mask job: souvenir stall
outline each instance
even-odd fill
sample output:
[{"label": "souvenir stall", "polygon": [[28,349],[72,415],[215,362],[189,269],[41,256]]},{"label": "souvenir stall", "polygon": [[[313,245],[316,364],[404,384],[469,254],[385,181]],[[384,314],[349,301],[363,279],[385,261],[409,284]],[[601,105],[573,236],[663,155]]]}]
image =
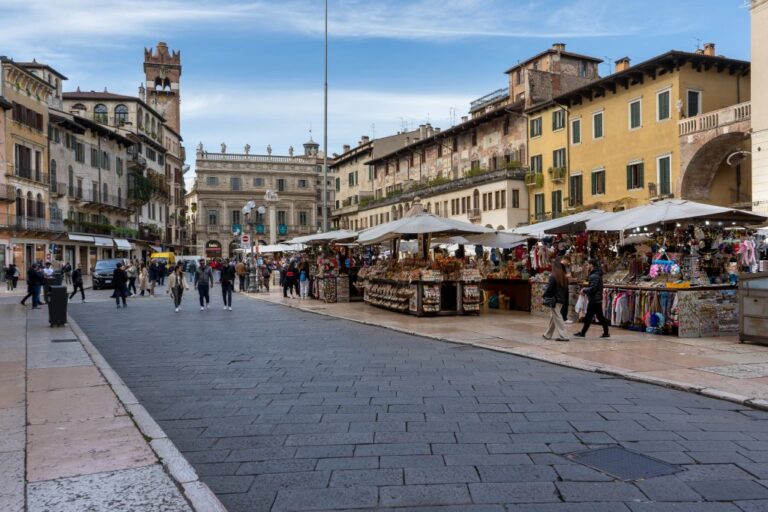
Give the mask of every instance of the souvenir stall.
[{"label": "souvenir stall", "polygon": [[345,230],[337,230],[298,237],[287,242],[294,244],[304,244],[309,248],[307,252],[310,260],[310,295],[316,299],[325,301],[326,303],[349,302],[352,295],[356,295],[356,291],[351,291],[350,273],[355,261],[348,247],[341,245],[336,245],[335,242],[350,240],[357,236],[357,232]]},{"label": "souvenir stall", "polygon": [[[465,264],[463,259],[440,256],[430,260],[429,250],[433,236],[451,236],[488,233],[493,230],[479,226],[437,216],[423,211],[420,203],[416,202],[411,210],[403,218],[369,229],[358,236],[357,242],[362,245],[373,245],[388,241],[391,245],[391,254],[396,257],[359,269],[357,285],[364,293],[364,302],[378,307],[419,316],[478,314],[482,300],[479,286],[481,279],[480,271]],[[400,238],[414,238],[418,240],[419,254],[417,258],[397,259]]]},{"label": "souvenir stall", "polygon": [[[585,256],[600,259],[604,281],[603,304],[604,313],[613,326],[650,333],[692,337],[734,335],[738,333],[739,313],[737,290],[739,272],[754,272],[757,268],[755,232],[742,226],[764,222],[765,217],[753,213],[679,200],[666,200],[617,213],[585,223],[589,232]],[[583,315],[586,309],[585,299],[578,298],[575,307],[577,314]]]}]

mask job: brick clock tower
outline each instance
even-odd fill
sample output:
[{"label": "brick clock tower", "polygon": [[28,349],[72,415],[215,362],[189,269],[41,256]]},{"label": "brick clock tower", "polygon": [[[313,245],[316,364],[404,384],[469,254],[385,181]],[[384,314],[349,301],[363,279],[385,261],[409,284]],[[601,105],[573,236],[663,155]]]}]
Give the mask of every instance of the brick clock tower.
[{"label": "brick clock tower", "polygon": [[180,78],[182,70],[179,51],[169,52],[166,42],[158,42],[156,49],[145,49],[144,66],[146,89],[146,102],[166,118],[166,124],[180,134]]}]

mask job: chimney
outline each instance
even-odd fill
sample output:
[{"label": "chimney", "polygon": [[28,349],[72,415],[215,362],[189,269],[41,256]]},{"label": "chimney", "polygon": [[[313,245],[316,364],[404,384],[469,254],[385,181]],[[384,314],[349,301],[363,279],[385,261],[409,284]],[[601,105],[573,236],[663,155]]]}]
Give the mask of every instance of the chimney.
[{"label": "chimney", "polygon": [[345,145],[347,144],[343,145],[343,153],[349,152],[351,149],[350,145]]},{"label": "chimney", "polygon": [[361,136],[361,138],[360,145],[368,143],[370,140],[369,136],[365,135]]},{"label": "chimney", "polygon": [[434,128],[434,133],[437,134],[439,134],[441,132],[441,128],[437,127]]},{"label": "chimney", "polygon": [[432,137],[434,133],[434,129],[430,123],[427,123],[426,128],[426,136],[428,137]]},{"label": "chimney", "polygon": [[630,66],[630,58],[628,57],[623,57],[615,61],[615,72],[620,72],[625,70],[629,68]]},{"label": "chimney", "polygon": [[715,43],[705,43],[704,46],[704,55],[711,56],[715,56]]},{"label": "chimney", "polygon": [[467,122],[468,120],[468,116],[462,116],[461,119],[462,123]]},{"label": "chimney", "polygon": [[422,140],[426,137],[426,125],[422,124],[420,125],[419,126],[419,139]]},{"label": "chimney", "polygon": [[696,55],[704,55],[704,50],[699,48],[697,48],[695,52]]},{"label": "chimney", "polygon": [[564,52],[566,47],[565,43],[555,43],[552,45],[552,49],[555,51],[560,52]]}]

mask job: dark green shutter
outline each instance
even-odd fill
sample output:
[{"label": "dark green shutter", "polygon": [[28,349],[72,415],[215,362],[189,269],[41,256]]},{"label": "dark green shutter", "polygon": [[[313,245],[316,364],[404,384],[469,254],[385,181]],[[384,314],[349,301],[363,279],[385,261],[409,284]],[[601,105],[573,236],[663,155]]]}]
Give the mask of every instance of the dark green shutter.
[{"label": "dark green shutter", "polygon": [[643,164],[642,162],[638,164],[638,177],[639,181],[638,186],[640,188],[644,188],[644,162]]},{"label": "dark green shutter", "polygon": [[627,165],[626,170],[627,186],[627,190],[631,190],[633,188],[632,185],[632,170],[631,165]]}]

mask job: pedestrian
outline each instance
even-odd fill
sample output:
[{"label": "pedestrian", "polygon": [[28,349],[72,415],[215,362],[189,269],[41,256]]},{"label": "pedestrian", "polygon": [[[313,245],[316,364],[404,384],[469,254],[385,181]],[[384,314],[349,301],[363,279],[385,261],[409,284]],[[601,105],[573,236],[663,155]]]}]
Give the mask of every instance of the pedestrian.
[{"label": "pedestrian", "polygon": [[149,286],[149,282],[148,271],[146,264],[141,264],[138,277],[139,283],[140,295],[145,297],[145,293],[148,293]]},{"label": "pedestrian", "polygon": [[296,276],[296,270],[295,266],[293,262],[292,262],[284,267],[283,278],[283,286],[284,298],[288,298],[288,291],[293,299],[294,280]]},{"label": "pedestrian", "polygon": [[164,286],[166,276],[168,272],[166,260],[160,259],[158,266],[158,277],[157,281],[160,286]]},{"label": "pedestrian", "polygon": [[126,273],[128,278],[128,295],[134,295],[137,293],[136,284],[138,270],[132,261],[130,261],[126,269]]},{"label": "pedestrian", "polygon": [[299,277],[298,277],[300,288],[300,299],[308,299],[309,283],[309,263],[305,260],[302,265],[299,271]]},{"label": "pedestrian", "polygon": [[200,310],[203,311],[209,307],[210,299],[210,288],[214,282],[213,274],[210,266],[206,265],[205,260],[201,259],[194,276],[194,287],[198,290],[200,306]]},{"label": "pedestrian", "polygon": [[63,265],[62,270],[65,284],[72,284],[71,273],[72,275],[73,270],[72,265],[69,263],[71,262],[67,262]]},{"label": "pedestrian", "polygon": [[25,306],[28,298],[32,297],[32,309],[40,309],[40,290],[44,277],[42,271],[40,271],[37,263],[33,263],[27,271],[26,280],[27,280],[28,294],[20,301],[21,305]]},{"label": "pedestrian", "polygon": [[114,291],[113,296],[116,300],[117,308],[121,307],[120,303],[122,298],[122,307],[126,309],[127,282],[128,280],[126,272],[123,268],[123,263],[118,262],[113,273],[113,277]]},{"label": "pedestrian", "polygon": [[264,286],[267,292],[269,292],[271,269],[269,264],[265,263],[262,268],[261,270]]},{"label": "pedestrian", "polygon": [[245,289],[245,285],[247,274],[246,264],[242,261],[240,261],[236,264],[235,269],[239,282],[239,291],[244,293]]},{"label": "pedestrian", "polygon": [[190,260],[188,263],[187,268],[185,271],[187,272],[187,276],[191,284],[194,283],[194,280],[197,269],[197,265],[195,261],[196,260]]},{"label": "pedestrian", "polygon": [[78,267],[73,271],[71,275],[71,279],[73,286],[73,290],[69,297],[70,301],[80,289],[82,303],[86,302],[83,284],[82,269],[82,265],[78,265]]},{"label": "pedestrian", "polygon": [[[565,295],[565,301],[562,305],[561,309],[561,313],[562,317],[566,324],[573,324],[574,322],[568,319],[569,306],[570,292],[568,291]],[[564,270],[566,282],[570,282],[570,278],[572,277],[570,269],[571,265],[570,257],[566,255],[559,260]]]},{"label": "pedestrian", "polygon": [[569,341],[564,321],[559,310],[557,312],[557,304],[561,305],[567,302],[568,288],[568,281],[563,267],[560,262],[556,261],[552,263],[552,273],[543,295],[544,299],[544,304],[550,308],[550,315],[548,327],[542,336],[549,341],[557,330],[557,336],[556,341]]},{"label": "pedestrian", "polygon": [[588,263],[589,279],[589,285],[580,292],[586,296],[588,303],[583,327],[580,332],[575,333],[575,337],[585,337],[595,315],[603,328],[603,334],[599,337],[604,338],[609,338],[609,322],[604,316],[602,306],[603,285],[602,272],[597,259],[590,259]]},{"label": "pedestrian", "polygon": [[13,291],[14,264],[9,264],[4,270],[4,274],[6,282],[6,287],[8,292]]},{"label": "pedestrian", "polygon": [[150,265],[148,270],[149,286],[149,293],[151,296],[155,296],[155,288],[157,283],[158,277],[158,265],[156,260],[151,260]]},{"label": "pedestrian", "polygon": [[220,280],[222,291],[222,295],[224,303],[224,309],[232,311],[232,293],[234,289],[234,283],[236,274],[234,268],[230,266],[227,260],[225,260],[221,263]]},{"label": "pedestrian", "polygon": [[175,312],[179,313],[184,289],[188,289],[188,286],[184,278],[183,271],[183,265],[180,263],[173,267],[169,277],[169,283],[167,293],[171,293],[174,301]]},{"label": "pedestrian", "polygon": [[213,260],[211,264],[215,281],[217,284],[220,283],[221,275],[221,259],[217,258]]},{"label": "pedestrian", "polygon": [[15,263],[10,265],[13,269],[13,286],[12,290],[16,289],[18,285],[18,281],[20,277],[20,272],[16,264]]}]

